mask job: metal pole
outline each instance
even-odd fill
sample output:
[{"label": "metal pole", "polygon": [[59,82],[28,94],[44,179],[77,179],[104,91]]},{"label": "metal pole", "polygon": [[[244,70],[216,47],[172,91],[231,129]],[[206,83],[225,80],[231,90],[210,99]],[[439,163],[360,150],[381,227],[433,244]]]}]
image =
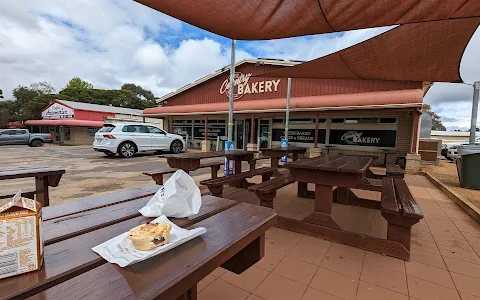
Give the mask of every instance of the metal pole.
[{"label": "metal pole", "polygon": [[229,105],[228,126],[228,136],[227,138],[229,142],[233,141],[233,112],[234,90],[235,68],[235,40],[232,39],[231,48],[231,54],[230,75],[230,80],[229,101]]},{"label": "metal pole", "polygon": [[220,136],[217,136],[216,145],[216,151],[219,151],[220,140]]},{"label": "metal pole", "polygon": [[479,100],[480,82],[480,81],[478,81],[473,84],[474,88],[473,99],[472,110],[471,125],[470,132],[470,136],[469,143],[474,145],[476,136],[477,121],[477,117]]},{"label": "metal pole", "polygon": [[291,88],[291,78],[288,78],[287,93],[287,98],[286,111],[285,130],[285,135],[284,139],[287,140],[288,140],[289,121],[290,100]]}]

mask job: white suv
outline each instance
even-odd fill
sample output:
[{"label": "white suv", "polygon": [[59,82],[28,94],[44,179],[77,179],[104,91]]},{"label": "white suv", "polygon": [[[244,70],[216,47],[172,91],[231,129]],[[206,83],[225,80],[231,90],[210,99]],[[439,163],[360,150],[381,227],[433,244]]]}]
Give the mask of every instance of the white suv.
[{"label": "white suv", "polygon": [[168,150],[174,153],[181,153],[185,148],[185,143],[182,136],[168,133],[154,125],[143,123],[114,123],[110,124],[106,124],[95,134],[95,138],[93,144],[93,150],[102,152],[109,156],[113,156],[117,153],[122,157],[132,157],[136,152],[153,151]]}]

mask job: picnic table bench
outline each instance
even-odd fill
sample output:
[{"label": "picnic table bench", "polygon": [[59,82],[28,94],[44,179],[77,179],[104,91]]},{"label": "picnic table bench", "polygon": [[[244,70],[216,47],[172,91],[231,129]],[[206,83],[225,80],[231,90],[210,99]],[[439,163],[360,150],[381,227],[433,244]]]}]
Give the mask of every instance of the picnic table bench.
[{"label": "picnic table bench", "polygon": [[207,186],[213,196],[222,197],[223,187],[226,184],[232,183],[241,182],[241,187],[247,188],[251,185],[244,179],[255,177],[253,176],[262,175],[262,181],[266,181],[270,179],[276,169],[269,167],[265,167],[250,171],[239,173],[233,175],[225,176],[219,178],[206,180],[201,181],[200,184]]},{"label": "picnic table bench", "polygon": [[256,196],[260,199],[260,205],[266,207],[273,208],[273,200],[276,196],[276,191],[281,188],[290,184],[294,183],[295,181],[294,177],[289,174],[285,174],[287,175],[282,175],[263,182],[259,184],[253,185],[249,187],[249,191],[255,192]]},{"label": "picnic table bench", "polygon": [[[166,166],[164,166],[151,171],[147,171],[142,173],[145,175],[151,176],[155,183],[159,185],[163,185],[164,181],[163,179],[163,175],[170,174],[171,174],[177,171],[179,169]],[[217,174],[221,166],[224,165],[224,160],[213,160],[215,161],[210,161],[202,162],[199,167],[198,169],[211,167],[211,178],[217,178]]]},{"label": "picnic table bench", "polygon": [[411,226],[419,222],[419,220],[423,218],[423,214],[420,208],[410,192],[404,180],[397,178],[383,178],[382,183],[381,214],[388,221],[387,234],[387,239],[400,242],[408,250],[410,250],[411,234]]},{"label": "picnic table bench", "polygon": [[[0,199],[12,198],[13,197],[18,193],[19,189],[10,189],[8,190],[0,190]],[[23,188],[21,189],[21,193],[22,197],[25,197],[31,199],[35,199],[35,195],[36,191],[35,188],[31,187],[33,188],[26,188],[28,189]]]},{"label": "picnic table bench", "polygon": [[[28,178],[32,177],[35,178],[35,199],[41,203],[44,207],[49,205],[49,187],[54,187],[58,186],[60,180],[65,171],[66,170],[53,167],[37,166],[11,166],[0,168],[0,180],[4,180],[24,178]],[[12,196],[11,193],[5,192],[2,198],[8,198]],[[31,192],[30,188],[27,192]]]},{"label": "picnic table bench", "polygon": [[[196,283],[221,265],[235,273],[241,273],[264,256],[264,232],[276,223],[276,213],[272,210],[244,203],[238,204],[234,201],[210,196],[202,196],[203,203],[198,214],[187,218],[170,218],[178,226],[188,228],[205,227],[208,231],[202,236],[146,261],[123,268],[108,263],[90,249],[95,246],[134,227],[152,220],[135,213],[144,203],[144,198],[108,204],[104,200],[103,206],[93,209],[91,201],[72,201],[85,203],[74,205],[75,209],[67,210],[65,216],[60,216],[54,206],[43,208],[43,214],[51,216],[44,223],[45,236],[44,265],[40,270],[0,280],[0,299],[169,299],[196,299]],[[101,217],[109,210],[109,217]],[[95,218],[99,219],[95,225],[91,223]],[[229,223],[234,227],[218,225]],[[125,195],[134,195],[126,191]]]},{"label": "picnic table bench", "polygon": [[387,164],[385,171],[383,170],[377,170],[373,168],[369,168],[367,176],[368,177],[370,178],[381,179],[385,177],[399,178],[403,179],[406,172],[399,165],[395,164],[389,164],[388,166]]}]

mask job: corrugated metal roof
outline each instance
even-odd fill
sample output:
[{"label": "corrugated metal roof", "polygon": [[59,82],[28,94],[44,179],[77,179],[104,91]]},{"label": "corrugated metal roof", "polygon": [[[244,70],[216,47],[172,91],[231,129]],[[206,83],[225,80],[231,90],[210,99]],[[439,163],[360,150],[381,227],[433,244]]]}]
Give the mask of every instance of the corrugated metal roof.
[{"label": "corrugated metal roof", "polygon": [[104,112],[109,112],[111,113],[122,114],[140,116],[144,113],[143,112],[142,110],[126,108],[95,104],[76,102],[72,101],[60,100],[57,99],[56,101],[70,107],[74,109],[85,110]]},{"label": "corrugated metal roof", "polygon": [[[290,110],[294,111],[331,110],[363,108],[407,107],[413,107],[420,106],[423,100],[423,91],[420,89],[403,90],[363,93],[298,97],[291,98]],[[229,102],[216,103],[189,105],[167,106],[144,109],[144,116],[150,116],[184,115],[193,114],[226,114],[228,111]],[[278,99],[238,101],[234,102],[234,112],[238,113],[267,112],[278,112],[285,111],[286,105],[286,98]]]},{"label": "corrugated metal roof", "polygon": [[[217,75],[221,74],[230,70],[230,65],[227,65],[211,74],[207,75],[174,91],[168,94],[163,96],[156,100],[158,104],[159,103],[164,101],[171,97],[189,89],[197,85],[217,76]],[[256,63],[268,65],[272,65],[283,66],[288,67],[297,65],[301,63],[300,61],[287,61],[280,59],[274,59],[260,58],[258,59],[244,59],[240,61],[235,63],[235,68],[245,63],[249,63],[256,64]]]}]

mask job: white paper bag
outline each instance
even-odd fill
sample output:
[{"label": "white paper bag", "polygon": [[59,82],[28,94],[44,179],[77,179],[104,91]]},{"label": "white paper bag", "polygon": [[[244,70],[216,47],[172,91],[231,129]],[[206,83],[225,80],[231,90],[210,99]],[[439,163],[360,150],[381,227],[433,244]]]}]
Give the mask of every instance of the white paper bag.
[{"label": "white paper bag", "polygon": [[123,267],[145,260],[159,254],[163,253],[180,245],[192,239],[201,235],[207,231],[204,227],[200,227],[190,230],[184,229],[179,227],[173,223],[164,216],[162,216],[152,221],[154,223],[168,223],[172,225],[172,228],[170,232],[170,241],[166,244],[152,250],[144,251],[136,250],[128,236],[129,232],[126,232],[103,243],[91,249],[109,262],[117,264],[121,267]]},{"label": "white paper bag", "polygon": [[146,205],[138,211],[144,216],[149,217],[158,217],[162,215],[179,218],[191,216],[198,213],[202,203],[200,190],[196,185],[194,181],[187,173],[182,170],[177,170],[165,183]]}]

